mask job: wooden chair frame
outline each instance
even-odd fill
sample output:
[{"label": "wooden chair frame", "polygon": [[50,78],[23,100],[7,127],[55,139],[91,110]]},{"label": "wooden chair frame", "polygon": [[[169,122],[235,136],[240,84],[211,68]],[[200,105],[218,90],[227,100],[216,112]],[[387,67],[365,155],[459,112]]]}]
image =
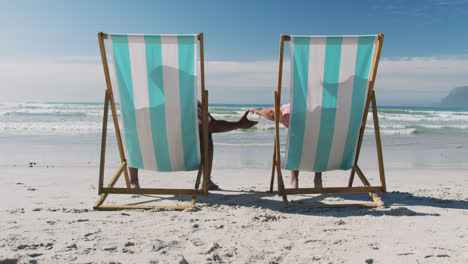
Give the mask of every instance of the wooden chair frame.
[{"label": "wooden chair frame", "polygon": [[[366,102],[358,140],[354,165],[351,170],[348,187],[307,188],[285,188],[282,175],[281,168],[280,142],[279,137],[279,118],[283,62],[284,42],[292,40],[290,36],[281,34],[280,48],[279,67],[278,90],[274,92],[275,106],[275,135],[272,167],[270,185],[270,192],[273,192],[275,169],[277,170],[278,192],[282,197],[285,207],[291,206],[296,207],[334,207],[357,206],[383,206],[384,204],[377,194],[378,191],[382,194],[386,193],[386,185],[379,125],[378,120],[376,100],[374,89],[373,90],[384,37],[383,32],[378,35],[378,40],[371,70],[371,76],[369,81],[368,94]],[[372,104],[372,113],[374,124],[380,179],[380,186],[371,186],[364,174],[357,164],[362,144],[370,104]],[[292,204],[288,203],[287,194],[330,194],[334,193],[369,193],[374,202],[370,203],[344,204],[327,204],[323,203],[311,204]],[[365,187],[352,187],[356,172]],[[321,172],[316,172],[315,175],[321,175]]]},{"label": "wooden chair frame", "polygon": [[[178,210],[182,210],[193,207],[195,204],[197,195],[208,195],[208,170],[203,168],[208,168],[208,91],[205,90],[204,69],[204,60],[203,33],[198,33],[198,38],[200,45],[200,66],[201,82],[202,104],[202,125],[203,147],[204,151],[202,155],[202,159],[195,183],[194,189],[145,188],[135,189],[131,189],[128,170],[128,166],[125,155],[120,131],[115,103],[112,88],[104,42],[104,39],[108,39],[108,33],[98,32],[98,38],[106,83],[107,87],[105,91],[104,108],[101,147],[98,189],[99,198],[93,208],[100,210],[142,209],[164,208]],[[102,205],[109,194],[148,194],[171,195],[192,195],[191,201],[188,205],[178,206],[159,205],[153,206],[131,205]],[[104,174],[108,113],[110,105],[118,146],[120,154],[121,164],[110,181],[106,188],[103,186],[104,182]],[[118,188],[114,187],[123,171],[126,188]],[[202,173],[203,173],[204,185],[203,191],[198,190]]]}]

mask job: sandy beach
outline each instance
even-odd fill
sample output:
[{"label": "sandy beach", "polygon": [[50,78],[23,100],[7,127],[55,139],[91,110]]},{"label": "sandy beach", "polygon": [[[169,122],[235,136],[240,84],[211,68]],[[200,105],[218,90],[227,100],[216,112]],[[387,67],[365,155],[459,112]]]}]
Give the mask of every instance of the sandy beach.
[{"label": "sandy beach", "polygon": [[[453,111],[421,108],[416,110],[389,108],[381,111],[384,155],[388,193],[382,197],[385,208],[352,208],[304,209],[284,208],[281,198],[268,192],[273,137],[272,122],[261,119],[257,129],[214,135],[215,147],[213,179],[223,189],[212,193],[207,197],[199,197],[195,208],[180,212],[160,210],[144,211],[133,210],[108,212],[91,209],[98,197],[97,192],[102,105],[98,104],[5,104],[0,118],[5,130],[0,135],[0,221],[0,264],[21,263],[310,263],[468,263],[468,171],[465,124],[468,111]],[[142,170],[140,178],[142,187],[192,188],[196,172],[158,173]],[[185,196],[110,195],[105,204],[185,204],[191,199]],[[379,180],[373,133],[365,135],[359,164],[369,180],[377,184]],[[371,201],[368,194],[333,196],[324,195],[290,196],[290,200],[317,201],[332,203]],[[106,162],[106,183],[120,164],[114,134],[110,130]],[[211,108],[211,113],[222,119],[235,120],[248,106],[217,105]],[[336,171],[324,173],[324,187],[346,186],[349,172]],[[313,187],[313,173],[300,173],[300,187]],[[289,172],[284,171],[285,181],[289,182]],[[286,142],[284,128],[281,142]]]},{"label": "sandy beach", "polygon": [[[387,170],[388,192],[383,197],[385,208],[352,208],[306,209],[284,208],[280,197],[266,192],[270,171],[262,169],[225,170],[219,169],[213,171],[214,180],[223,188],[207,197],[199,197],[196,207],[181,212],[160,210],[143,211],[133,210],[108,212],[92,210],[92,206],[97,198],[97,168],[1,168],[1,176],[0,246],[0,263],[234,263],[468,263],[468,172],[460,170]],[[141,176],[142,186],[150,187],[167,186],[191,187],[195,173],[157,174],[145,171]],[[110,195],[106,203],[157,204],[162,197],[141,195]],[[300,199],[338,203],[343,201],[370,200],[367,194],[333,196],[290,196],[291,201]],[[347,174],[338,172],[324,173],[324,186],[345,185]],[[303,173],[300,178],[301,186],[312,186],[312,173]],[[168,203],[185,203],[189,197],[168,197]],[[377,171],[370,169],[366,173],[370,181],[378,180]]]}]

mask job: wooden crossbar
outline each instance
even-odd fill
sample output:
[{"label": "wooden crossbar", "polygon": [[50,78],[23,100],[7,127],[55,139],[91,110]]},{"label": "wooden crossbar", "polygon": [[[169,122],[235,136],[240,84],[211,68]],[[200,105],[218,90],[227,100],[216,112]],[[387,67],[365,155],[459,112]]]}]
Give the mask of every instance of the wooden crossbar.
[{"label": "wooden crossbar", "polygon": [[191,203],[190,205],[182,206],[167,206],[169,205],[159,206],[158,205],[152,206],[132,205],[102,205],[98,208],[97,209],[105,211],[127,210],[151,210],[160,208],[169,209],[173,210],[180,211],[187,209],[192,208],[194,204]]},{"label": "wooden crossbar", "polygon": [[327,194],[352,193],[359,193],[378,192],[382,192],[382,187],[380,186],[370,186],[368,187],[338,187],[316,188],[285,188],[284,191],[287,194]]},{"label": "wooden crossbar", "polygon": [[[282,33],[283,40],[286,41],[290,41],[291,39],[291,35],[283,35]],[[378,40],[381,40],[383,37],[383,33],[380,33],[378,36]]]},{"label": "wooden crossbar", "polygon": [[384,205],[383,203],[379,202],[373,202],[355,203],[351,203],[333,204],[318,202],[314,202],[316,203],[304,204],[300,204],[294,203],[296,204],[291,204],[291,203],[285,206],[286,207],[301,208],[339,208],[358,207],[380,207]]},{"label": "wooden crossbar", "polygon": [[137,189],[121,188],[103,188],[103,192],[105,193],[112,194],[146,194],[173,195],[198,195],[203,194],[203,192],[198,190],[192,189],[179,189],[157,188],[141,188]]},{"label": "wooden crossbar", "polygon": [[[108,39],[109,36],[108,35],[110,34],[101,32],[98,34],[101,34],[103,40],[104,39]],[[199,40],[203,38],[202,37],[201,35],[204,33],[201,33],[197,35],[197,39]]]}]

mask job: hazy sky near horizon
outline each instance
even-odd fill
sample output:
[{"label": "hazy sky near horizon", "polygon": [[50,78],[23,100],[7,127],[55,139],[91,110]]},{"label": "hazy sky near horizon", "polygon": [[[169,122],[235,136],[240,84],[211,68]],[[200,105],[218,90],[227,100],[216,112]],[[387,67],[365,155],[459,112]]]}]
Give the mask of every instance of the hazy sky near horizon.
[{"label": "hazy sky near horizon", "polygon": [[[120,33],[193,33],[204,32],[205,40],[206,83],[211,103],[273,103],[273,92],[276,88],[280,34],[305,35],[345,35],[386,33],[375,87],[379,103],[385,105],[428,105],[436,103],[454,87],[468,85],[468,35],[466,31],[468,24],[468,0],[419,0],[319,1],[106,1],[16,1],[0,0],[0,27],[4,37],[0,44],[0,101],[103,101],[105,83],[96,35],[98,31]],[[289,87],[288,70],[285,71],[284,86]],[[284,100],[289,101],[289,94],[285,91]],[[287,55],[285,69],[289,68]]]}]

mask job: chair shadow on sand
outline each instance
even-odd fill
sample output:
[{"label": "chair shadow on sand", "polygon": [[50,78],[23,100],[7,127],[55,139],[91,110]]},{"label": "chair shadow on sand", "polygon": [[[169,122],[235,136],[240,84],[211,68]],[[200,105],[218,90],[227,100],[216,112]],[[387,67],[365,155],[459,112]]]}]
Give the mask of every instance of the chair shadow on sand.
[{"label": "chair shadow on sand", "polygon": [[[295,214],[325,216],[344,217],[369,215],[376,216],[441,216],[437,213],[431,213],[417,212],[406,207],[420,206],[447,209],[455,209],[468,210],[468,201],[460,200],[441,199],[432,197],[418,196],[408,192],[390,192],[381,196],[386,205],[382,208],[360,207],[355,207],[351,206],[342,208],[301,208],[291,207],[285,208],[281,199],[271,199],[277,196],[273,193],[252,190],[248,191],[243,190],[239,191],[235,190],[223,190],[214,192],[207,197],[198,198],[200,202],[206,204],[200,207],[211,207],[219,205],[262,208],[289,214]],[[294,201],[295,196],[291,196],[291,203],[319,203],[328,198],[335,199],[344,199],[350,201],[365,201],[369,199],[368,194],[345,194],[335,195],[324,194],[320,195],[301,195],[301,200],[297,202]],[[165,197],[150,195],[142,195],[142,197],[147,197],[148,200],[133,204],[145,204],[157,202],[161,200],[170,200],[182,202],[191,200],[191,196],[181,196]]]}]

